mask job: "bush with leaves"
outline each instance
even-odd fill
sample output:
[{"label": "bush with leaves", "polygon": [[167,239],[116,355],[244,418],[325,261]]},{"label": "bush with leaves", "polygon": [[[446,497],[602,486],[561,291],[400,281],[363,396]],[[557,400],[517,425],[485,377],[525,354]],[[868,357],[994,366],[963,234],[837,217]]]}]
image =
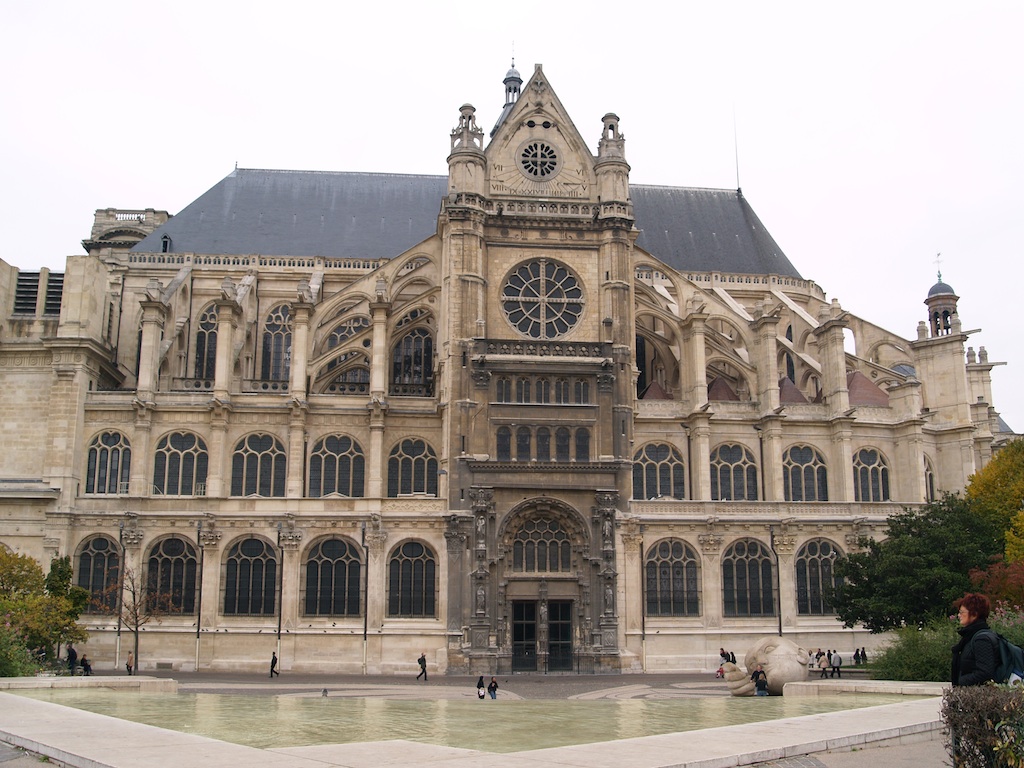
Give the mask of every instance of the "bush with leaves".
[{"label": "bush with leaves", "polygon": [[959,639],[953,622],[948,619],[940,619],[921,627],[905,627],[895,632],[895,640],[888,646],[875,654],[868,669],[874,679],[949,682],[951,674],[951,648]]},{"label": "bush with leaves", "polygon": [[16,623],[12,621],[11,614],[0,617],[0,677],[26,676],[35,674],[39,668],[39,664],[28,649],[24,635]]},{"label": "bush with leaves", "polygon": [[978,686],[952,687],[944,693],[940,714],[948,734],[947,748],[957,768],[1021,768],[1024,764],[1024,687],[988,684]]}]

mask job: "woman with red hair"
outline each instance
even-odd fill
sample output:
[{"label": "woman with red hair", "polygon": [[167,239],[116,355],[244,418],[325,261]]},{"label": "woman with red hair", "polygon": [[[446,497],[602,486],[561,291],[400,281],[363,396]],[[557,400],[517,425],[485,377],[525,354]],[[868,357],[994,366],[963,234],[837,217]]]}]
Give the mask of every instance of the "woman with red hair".
[{"label": "woman with red hair", "polygon": [[969,593],[954,603],[958,611],[960,642],[952,647],[952,685],[957,686],[981,685],[993,679],[999,662],[998,637],[988,626],[987,621],[990,611],[990,602],[983,594]]}]

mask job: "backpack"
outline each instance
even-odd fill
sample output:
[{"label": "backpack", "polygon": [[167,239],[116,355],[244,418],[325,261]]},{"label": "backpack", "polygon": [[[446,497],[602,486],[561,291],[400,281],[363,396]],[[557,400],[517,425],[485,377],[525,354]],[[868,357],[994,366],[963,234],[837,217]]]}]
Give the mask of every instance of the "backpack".
[{"label": "backpack", "polygon": [[987,634],[994,636],[998,652],[997,664],[993,679],[995,683],[1010,684],[1017,684],[1024,680],[1024,649],[1010,642],[1000,634],[988,629]]}]

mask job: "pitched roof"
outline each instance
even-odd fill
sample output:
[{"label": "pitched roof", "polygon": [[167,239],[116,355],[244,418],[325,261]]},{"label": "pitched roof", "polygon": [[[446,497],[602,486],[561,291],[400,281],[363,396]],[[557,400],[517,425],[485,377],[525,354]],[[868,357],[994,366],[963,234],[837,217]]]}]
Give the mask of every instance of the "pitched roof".
[{"label": "pitched roof", "polygon": [[[435,233],[437,218],[447,187],[447,176],[236,169],[131,249],[138,252],[160,252],[162,237],[170,238],[170,251],[217,255],[239,254],[372,259],[395,257]],[[738,191],[656,186],[630,185],[640,247],[668,265],[682,271],[716,271],[801,277]]]}]

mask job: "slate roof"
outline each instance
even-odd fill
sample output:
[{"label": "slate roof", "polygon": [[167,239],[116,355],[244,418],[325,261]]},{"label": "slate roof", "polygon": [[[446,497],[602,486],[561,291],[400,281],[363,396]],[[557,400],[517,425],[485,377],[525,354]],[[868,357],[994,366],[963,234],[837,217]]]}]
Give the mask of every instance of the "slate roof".
[{"label": "slate roof", "polygon": [[[220,255],[229,254],[379,259],[397,256],[436,232],[437,217],[447,186],[447,176],[237,169],[132,248],[137,252],[160,252],[164,235],[171,239],[170,251]],[[738,191],[638,185],[630,186],[637,227],[642,231],[636,244],[663,262],[683,272],[709,271],[801,277]]]}]

